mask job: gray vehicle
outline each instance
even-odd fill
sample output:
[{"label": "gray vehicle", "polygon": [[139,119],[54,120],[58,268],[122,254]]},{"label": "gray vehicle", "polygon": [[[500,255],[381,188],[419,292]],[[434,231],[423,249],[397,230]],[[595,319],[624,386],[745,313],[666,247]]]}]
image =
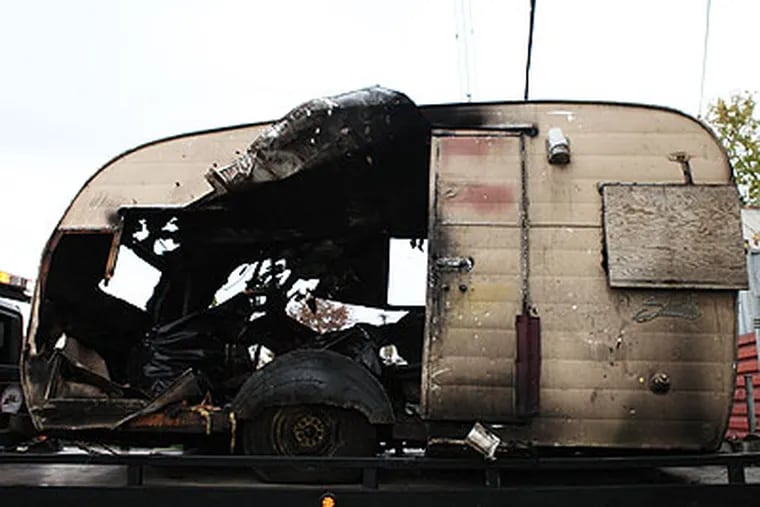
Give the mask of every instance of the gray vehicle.
[{"label": "gray vehicle", "polygon": [[23,316],[18,304],[26,304],[30,299],[28,289],[30,285],[29,280],[0,271],[0,445],[10,445],[32,435],[31,423],[27,414],[20,383],[19,368],[19,360],[23,336]]}]

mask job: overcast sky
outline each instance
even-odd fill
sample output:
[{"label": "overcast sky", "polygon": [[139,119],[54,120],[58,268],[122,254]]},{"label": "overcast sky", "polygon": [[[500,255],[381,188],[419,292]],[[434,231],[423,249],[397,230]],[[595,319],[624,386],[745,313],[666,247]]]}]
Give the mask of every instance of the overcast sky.
[{"label": "overcast sky", "polygon": [[[351,1],[104,1],[23,1],[0,0],[0,170],[2,177],[0,269],[35,277],[41,249],[63,210],[87,178],[112,157],[143,142],[183,132],[277,118],[305,99],[375,84],[402,90],[418,103],[465,101],[469,89],[473,101],[512,100],[522,98],[529,0]],[[531,98],[615,100],[661,104],[698,115],[706,9],[706,0],[595,1],[537,0]],[[755,59],[760,2],[753,0],[713,0],[704,101],[740,90],[760,90],[760,67]]]}]

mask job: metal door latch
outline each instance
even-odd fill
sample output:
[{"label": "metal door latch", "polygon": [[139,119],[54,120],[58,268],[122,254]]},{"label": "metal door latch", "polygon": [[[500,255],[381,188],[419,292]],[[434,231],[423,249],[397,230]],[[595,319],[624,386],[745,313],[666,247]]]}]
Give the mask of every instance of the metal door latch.
[{"label": "metal door latch", "polygon": [[474,260],[470,257],[443,257],[436,259],[435,264],[438,269],[444,271],[461,271],[468,272],[472,270],[474,266]]}]

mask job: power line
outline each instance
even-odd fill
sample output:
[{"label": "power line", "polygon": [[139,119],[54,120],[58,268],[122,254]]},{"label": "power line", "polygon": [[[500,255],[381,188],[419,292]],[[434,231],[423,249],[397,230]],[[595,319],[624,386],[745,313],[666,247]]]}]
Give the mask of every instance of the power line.
[{"label": "power line", "polygon": [[474,35],[472,9],[472,5],[470,0],[454,0],[454,14],[457,27],[456,37],[458,44],[460,86],[465,97],[469,103],[472,99],[472,91],[474,80]]},{"label": "power line", "polygon": [[702,114],[704,95],[704,89],[706,74],[707,55],[710,24],[711,0],[707,0],[706,5],[705,27],[703,51],[702,68],[701,81],[700,88],[699,105],[696,117],[701,118]]},{"label": "power line", "polygon": [[466,98],[469,103],[472,99],[471,80],[470,47],[469,20],[467,16],[467,12],[465,9],[466,0],[461,0],[460,4],[461,8],[463,27],[462,33],[463,35],[463,45],[465,76]]},{"label": "power line", "polygon": [[527,52],[525,72],[525,79],[524,100],[528,100],[529,96],[529,83],[532,51],[534,27],[535,15],[535,10],[536,0],[530,0],[530,11],[529,34]]},{"label": "power line", "polygon": [[471,101],[472,89],[477,88],[477,83],[476,79],[477,75],[477,49],[476,45],[477,39],[474,28],[474,21],[472,9],[472,0],[467,0],[467,17],[469,34],[468,32],[468,57],[470,93],[470,99]]}]

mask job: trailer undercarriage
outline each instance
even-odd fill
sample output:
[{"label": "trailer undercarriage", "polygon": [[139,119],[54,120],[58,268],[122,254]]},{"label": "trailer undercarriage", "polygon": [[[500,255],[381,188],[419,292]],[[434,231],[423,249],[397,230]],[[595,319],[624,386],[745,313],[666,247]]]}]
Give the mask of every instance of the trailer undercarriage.
[{"label": "trailer undercarriage", "polygon": [[[114,507],[132,505],[139,501],[144,507],[172,504],[189,506],[220,502],[245,502],[249,504],[296,505],[413,505],[417,506],[478,505],[549,505],[559,503],[575,505],[666,505],[715,506],[743,502],[752,505],[760,491],[760,453],[724,453],[701,455],[615,456],[591,457],[509,458],[492,461],[417,457],[329,458],[174,455],[36,454],[4,453],[0,457],[0,489],[5,504],[11,506],[53,504],[63,507],[86,502]],[[262,483],[255,480],[250,470],[254,468],[328,467],[361,470],[362,480],[356,484],[316,485],[283,485]]]}]

